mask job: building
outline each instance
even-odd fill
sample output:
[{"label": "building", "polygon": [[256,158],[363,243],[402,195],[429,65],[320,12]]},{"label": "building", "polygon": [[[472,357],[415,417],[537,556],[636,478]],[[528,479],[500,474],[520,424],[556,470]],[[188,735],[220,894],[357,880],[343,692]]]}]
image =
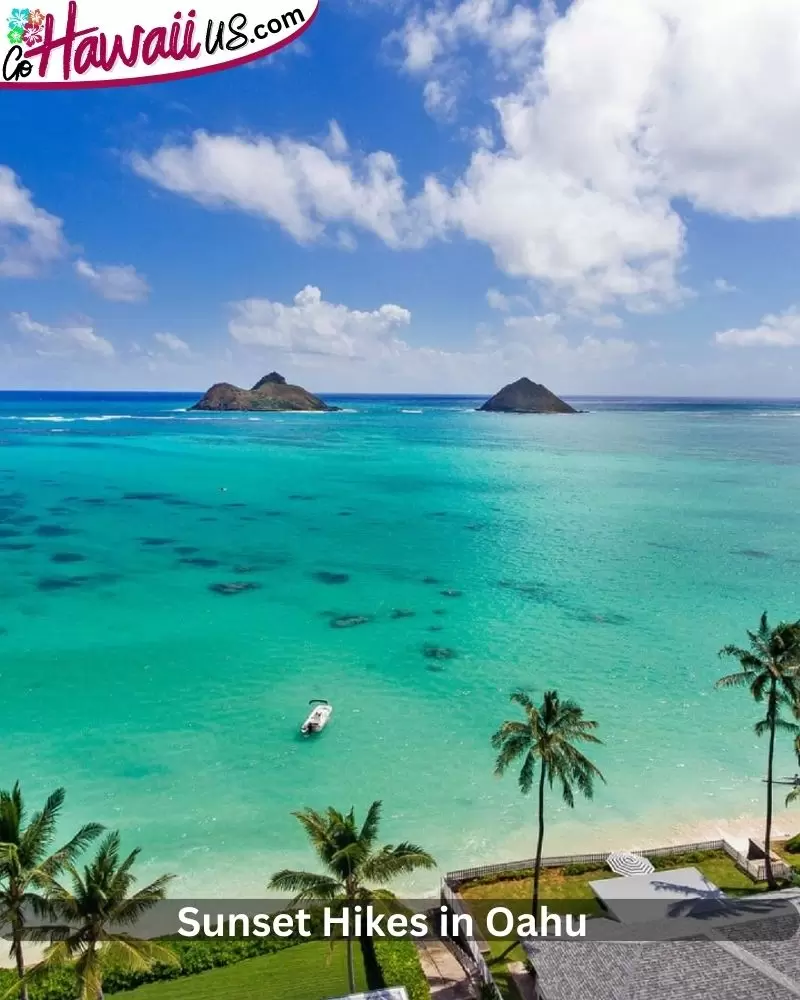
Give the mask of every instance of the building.
[{"label": "building", "polygon": [[610,917],[588,920],[586,937],[578,940],[555,939],[527,939],[522,942],[532,973],[538,1000],[751,1000],[798,1000],[800,996],[800,890],[790,890],[735,899],[726,896],[695,868],[596,882],[592,887]]}]

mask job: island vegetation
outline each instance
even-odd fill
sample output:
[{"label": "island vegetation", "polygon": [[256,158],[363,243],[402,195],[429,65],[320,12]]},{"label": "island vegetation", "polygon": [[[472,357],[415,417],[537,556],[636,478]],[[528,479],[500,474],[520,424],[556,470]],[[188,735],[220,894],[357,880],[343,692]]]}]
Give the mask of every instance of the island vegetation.
[{"label": "island vegetation", "polygon": [[329,412],[336,411],[338,407],[328,405],[321,399],[300,386],[289,384],[283,376],[276,372],[272,372],[262,378],[249,390],[227,383],[218,383],[210,387],[200,400],[190,409],[205,411],[304,411]]}]

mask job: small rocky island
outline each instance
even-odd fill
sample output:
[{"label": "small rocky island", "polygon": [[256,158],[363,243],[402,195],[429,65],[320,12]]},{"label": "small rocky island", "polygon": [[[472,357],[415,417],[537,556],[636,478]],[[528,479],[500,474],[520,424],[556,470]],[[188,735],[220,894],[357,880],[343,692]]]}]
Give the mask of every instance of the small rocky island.
[{"label": "small rocky island", "polygon": [[507,385],[479,408],[480,411],[514,413],[574,413],[579,412],[542,385],[536,383],[525,377],[523,377]]},{"label": "small rocky island", "polygon": [[340,409],[329,405],[300,386],[288,384],[283,376],[273,371],[261,379],[250,389],[244,389],[228,383],[218,383],[212,386],[191,409],[195,410],[218,411],[308,411],[330,412]]}]

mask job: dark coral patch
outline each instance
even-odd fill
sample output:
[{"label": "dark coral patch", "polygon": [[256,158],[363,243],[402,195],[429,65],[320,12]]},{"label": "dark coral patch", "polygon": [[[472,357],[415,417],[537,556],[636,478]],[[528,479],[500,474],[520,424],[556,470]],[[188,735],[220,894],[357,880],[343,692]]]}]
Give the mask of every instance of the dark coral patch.
[{"label": "dark coral patch", "polygon": [[36,585],[38,590],[45,592],[56,592],[64,590],[77,588],[88,582],[89,577],[85,576],[74,576],[70,577],[45,577],[38,580]]},{"label": "dark coral patch", "polygon": [[373,616],[357,615],[342,615],[331,618],[330,623],[331,627],[339,629],[350,628],[369,623],[374,620]]},{"label": "dark coral patch", "polygon": [[253,591],[261,588],[261,584],[251,581],[244,582],[240,581],[238,582],[227,582],[210,584],[209,589],[213,592],[219,594],[228,596],[250,591]]},{"label": "dark coral patch", "polygon": [[442,647],[430,644],[423,645],[422,651],[425,658],[435,660],[448,660],[455,659],[458,655],[455,649],[447,647]]},{"label": "dark coral patch", "polygon": [[347,583],[350,578],[348,574],[339,572],[325,571],[317,571],[312,574],[313,578],[318,582],[329,585],[339,585]]},{"label": "dark coral patch", "polygon": [[39,525],[34,532],[41,537],[65,537],[74,534],[74,529],[68,528],[60,525],[50,524]]},{"label": "dark coral patch", "polygon": [[122,500],[148,502],[165,501],[173,499],[172,494],[165,492],[142,491],[123,493]]},{"label": "dark coral patch", "polygon": [[59,552],[51,555],[51,561],[58,564],[64,564],[77,563],[85,561],[85,556],[79,553],[71,552]]}]

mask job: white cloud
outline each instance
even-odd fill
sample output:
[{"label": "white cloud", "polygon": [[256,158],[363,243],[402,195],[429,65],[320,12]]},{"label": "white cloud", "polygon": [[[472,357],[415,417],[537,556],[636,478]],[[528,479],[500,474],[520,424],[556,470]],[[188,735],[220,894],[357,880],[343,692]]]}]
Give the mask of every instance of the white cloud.
[{"label": "white cloud", "polygon": [[43,345],[37,352],[42,355],[61,356],[70,356],[77,350],[84,351],[107,358],[113,357],[115,353],[113,345],[106,339],[96,334],[91,326],[81,325],[72,325],[64,327],[54,327],[34,321],[27,312],[12,313],[11,318],[19,332],[32,338]]},{"label": "white cloud", "polygon": [[418,194],[409,197],[395,159],[387,152],[358,155],[334,127],[322,147],[288,138],[196,135],[188,144],[164,146],[151,157],[134,160],[135,170],[158,184],[211,206],[235,208],[275,221],[297,240],[310,243],[345,226],[370,232],[392,247],[413,247],[459,234],[488,246],[503,273],[529,281],[572,313],[609,318],[620,308],[642,313],[682,302],[688,294],[679,281],[687,241],[680,206],[745,219],[800,216],[800,5],[794,0],[664,0],[583,0],[569,5],[560,17],[544,4],[535,16],[527,5],[506,0],[443,0],[406,23],[403,34],[406,68],[426,80],[426,101],[445,115],[452,112],[450,61],[475,43],[487,50],[495,68],[496,149],[481,141],[455,182],[429,175]]},{"label": "white cloud", "polygon": [[454,114],[456,106],[456,92],[452,82],[444,82],[437,79],[433,79],[426,82],[423,92],[424,105],[427,112],[433,117],[446,121],[451,120]]},{"label": "white cloud", "polygon": [[154,338],[161,346],[165,347],[168,351],[179,354],[186,354],[190,353],[190,347],[185,341],[173,334],[168,333],[158,333],[154,334]]},{"label": "white cloud", "polygon": [[617,329],[620,328],[624,325],[622,319],[618,316],[614,314],[610,314],[606,313],[597,315],[592,318],[592,324],[598,327]]},{"label": "white cloud", "polygon": [[503,312],[510,312],[514,310],[530,311],[533,307],[529,299],[522,295],[507,295],[494,288],[490,288],[486,294],[487,303],[490,308]]},{"label": "white cloud", "polygon": [[[793,0],[701,0],[582,1],[548,23],[541,53],[507,95],[495,101],[503,142],[496,153],[479,148],[460,181],[451,187],[430,183],[427,203],[442,229],[460,231],[489,245],[504,272],[534,280],[560,293],[578,308],[597,309],[620,303],[633,310],[648,310],[684,297],[677,275],[685,247],[685,228],[674,203],[685,198],[697,209],[746,219],[800,214],[800,42],[800,6]],[[407,68],[427,72],[456,35],[438,11],[421,23],[431,30],[431,16],[441,28],[427,44],[428,61],[419,57]],[[488,39],[505,24],[499,4],[486,3]]]},{"label": "white cloud", "polygon": [[320,289],[309,285],[296,294],[292,305],[255,298],[233,303],[234,314],[229,324],[230,335],[241,344],[273,348],[295,354],[314,354],[347,358],[373,358],[405,349],[406,345],[395,337],[396,331],[410,323],[411,313],[398,305],[386,304],[371,312],[352,310],[346,306],[324,301]]},{"label": "white cloud", "polygon": [[164,145],[150,158],[135,156],[132,163],[137,173],[169,190],[184,195],[210,207],[237,209],[274,221],[299,242],[319,241],[330,223],[349,223],[371,232],[391,246],[401,246],[410,235],[411,223],[403,183],[392,155],[381,151],[365,156],[349,155],[346,138],[334,122],[323,148],[289,138],[225,136],[196,132],[188,145]]},{"label": "white cloud", "polygon": [[502,58],[505,63],[531,56],[533,43],[541,40],[543,24],[550,18],[551,5],[543,2],[540,13],[521,3],[513,3],[508,0],[463,0],[453,5],[441,0],[422,14],[416,13],[407,20],[403,28],[395,37],[403,48],[405,69],[414,74],[434,70],[440,62],[456,53],[463,44],[476,43],[485,47],[493,58]]},{"label": "white cloud", "polygon": [[308,285],[288,305],[265,299],[252,299],[234,303],[229,332],[240,347],[262,347],[285,355],[281,370],[287,364],[307,373],[309,383],[355,391],[374,391],[377,384],[384,390],[413,391],[484,391],[525,374],[558,387],[599,384],[597,379],[631,365],[638,355],[635,344],[615,338],[606,340],[591,336],[572,338],[562,331],[563,318],[556,314],[506,316],[499,331],[479,330],[472,344],[456,349],[414,346],[399,335],[412,322],[409,311],[397,305],[384,305],[372,311],[362,311],[326,301],[319,289]]},{"label": "white cloud", "polygon": [[63,221],[34,205],[31,193],[22,186],[17,176],[8,166],[0,165],[0,277],[29,277],[37,274],[42,265],[60,258],[67,251],[62,231]]},{"label": "white cloud", "polygon": [[751,328],[733,328],[715,334],[715,343],[725,347],[789,347],[800,346],[800,312],[794,307],[782,313],[765,315],[758,326]]},{"label": "white cloud", "polygon": [[723,278],[718,278],[713,282],[713,286],[716,291],[721,294],[728,294],[737,292],[739,289],[733,284]]},{"label": "white cloud", "polygon": [[75,263],[75,272],[83,279],[102,297],[111,301],[134,303],[146,300],[149,294],[150,288],[145,278],[131,265],[102,265],[96,266],[83,259],[78,259]]}]

